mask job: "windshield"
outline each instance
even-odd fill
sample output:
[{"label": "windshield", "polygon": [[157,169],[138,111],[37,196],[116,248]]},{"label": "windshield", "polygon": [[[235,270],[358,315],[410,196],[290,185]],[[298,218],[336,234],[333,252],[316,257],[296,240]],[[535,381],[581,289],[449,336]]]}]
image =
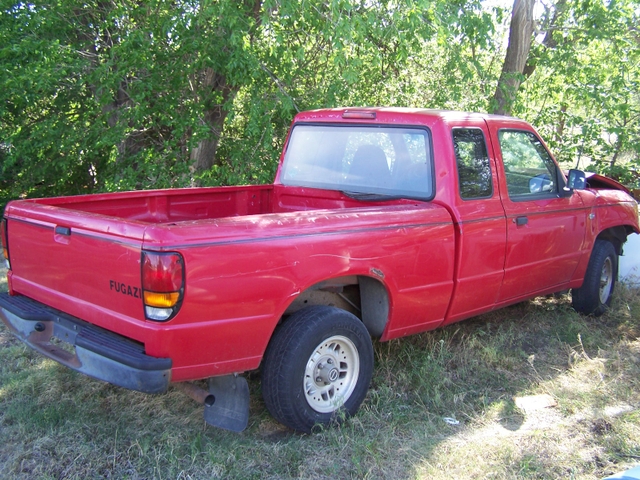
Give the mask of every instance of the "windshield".
[{"label": "windshield", "polygon": [[416,198],[431,198],[433,190],[431,152],[429,131],[419,128],[348,125],[321,125],[299,124],[294,126],[284,160],[280,179],[284,185],[310,187],[337,190],[349,193],[372,194]]}]

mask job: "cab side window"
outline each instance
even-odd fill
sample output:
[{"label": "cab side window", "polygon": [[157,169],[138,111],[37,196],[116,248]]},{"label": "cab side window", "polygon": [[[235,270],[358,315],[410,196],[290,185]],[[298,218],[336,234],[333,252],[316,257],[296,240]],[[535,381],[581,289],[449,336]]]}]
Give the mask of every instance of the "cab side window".
[{"label": "cab side window", "polygon": [[502,130],[498,134],[505,172],[509,197],[515,200],[525,200],[533,196],[547,196],[558,192],[557,180],[558,176],[557,167],[541,142],[531,131]]},{"label": "cab side window", "polygon": [[491,197],[493,193],[492,182],[492,174],[484,136],[481,129],[474,128],[453,128],[453,139],[458,173],[459,187],[459,191],[461,198],[466,200]]}]

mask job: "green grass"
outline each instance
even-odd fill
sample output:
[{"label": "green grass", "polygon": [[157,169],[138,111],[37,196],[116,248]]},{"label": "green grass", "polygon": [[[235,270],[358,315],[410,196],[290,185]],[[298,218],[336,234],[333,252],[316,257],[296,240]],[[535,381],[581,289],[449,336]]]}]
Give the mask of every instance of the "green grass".
[{"label": "green grass", "polygon": [[[274,421],[266,411],[260,395],[259,373],[250,375],[251,415],[248,429],[239,435],[209,427],[203,421],[201,407],[175,389],[157,397],[129,391],[81,376],[29,350],[0,326],[0,476],[6,478],[118,478],[141,479],[261,478],[498,478],[568,478],[597,479],[640,463],[640,291],[620,287],[612,310],[599,319],[583,317],[571,310],[569,297],[536,299],[439,330],[399,340],[375,344],[376,368],[370,391],[358,415],[342,426],[311,435],[297,435]],[[518,396],[549,395],[558,405],[523,411],[515,405]],[[444,422],[444,416],[459,420],[457,426]]]}]

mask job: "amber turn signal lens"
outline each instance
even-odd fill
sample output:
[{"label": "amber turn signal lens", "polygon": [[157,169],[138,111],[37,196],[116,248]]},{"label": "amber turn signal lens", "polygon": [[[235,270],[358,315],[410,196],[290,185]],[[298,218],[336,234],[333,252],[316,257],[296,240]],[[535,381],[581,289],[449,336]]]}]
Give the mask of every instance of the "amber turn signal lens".
[{"label": "amber turn signal lens", "polygon": [[175,306],[178,302],[180,296],[179,292],[167,293],[144,292],[144,301],[145,305],[154,307],[163,308],[167,308]]}]

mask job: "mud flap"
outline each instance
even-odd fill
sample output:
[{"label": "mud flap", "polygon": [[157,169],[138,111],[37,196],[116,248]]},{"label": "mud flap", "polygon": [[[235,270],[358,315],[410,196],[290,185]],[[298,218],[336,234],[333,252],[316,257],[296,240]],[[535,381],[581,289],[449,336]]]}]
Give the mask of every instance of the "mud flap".
[{"label": "mud flap", "polygon": [[213,397],[212,401],[205,402],[204,417],[205,421],[210,425],[235,432],[241,432],[247,427],[249,415],[249,394],[248,383],[244,377],[235,375],[228,375],[226,376],[209,378],[209,392]]}]

